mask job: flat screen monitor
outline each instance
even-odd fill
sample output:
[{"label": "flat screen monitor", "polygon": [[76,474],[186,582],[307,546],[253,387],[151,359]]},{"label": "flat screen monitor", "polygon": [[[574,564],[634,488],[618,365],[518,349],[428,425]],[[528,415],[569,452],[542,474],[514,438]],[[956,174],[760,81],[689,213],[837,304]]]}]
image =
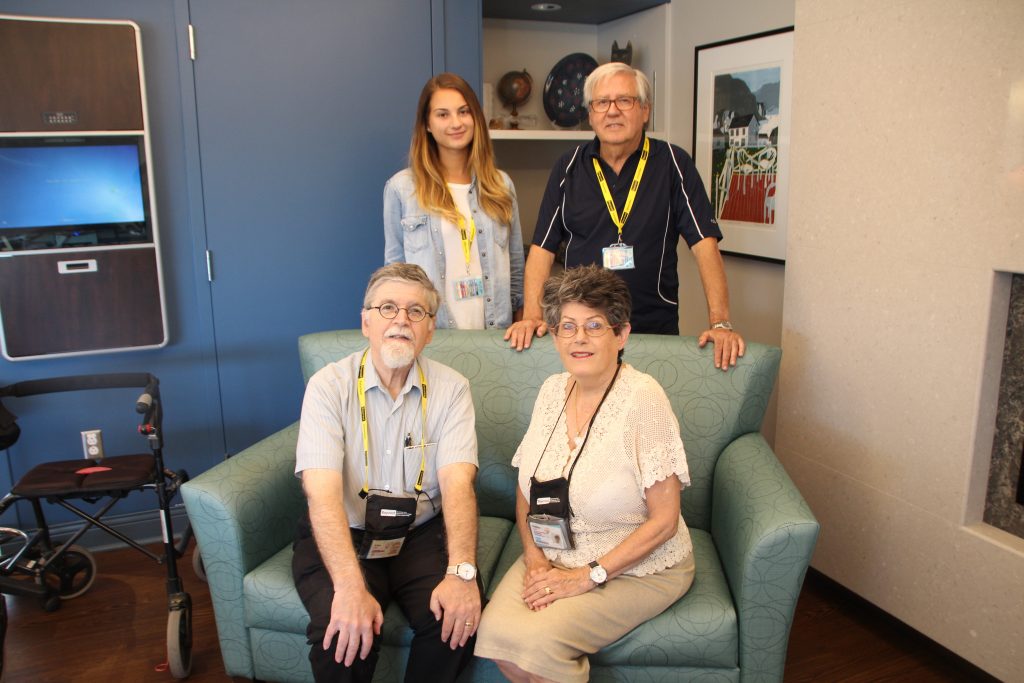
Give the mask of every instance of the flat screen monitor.
[{"label": "flat screen monitor", "polygon": [[100,136],[96,137],[0,137],[0,251],[44,250],[152,242],[152,235],[143,140],[141,136]]}]

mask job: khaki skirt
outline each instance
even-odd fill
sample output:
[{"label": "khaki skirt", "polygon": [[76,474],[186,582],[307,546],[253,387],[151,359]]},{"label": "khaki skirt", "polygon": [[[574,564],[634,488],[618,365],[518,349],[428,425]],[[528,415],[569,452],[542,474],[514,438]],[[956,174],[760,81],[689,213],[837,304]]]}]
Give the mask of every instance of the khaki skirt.
[{"label": "khaki skirt", "polygon": [[693,581],[695,567],[692,554],[678,564],[655,574],[639,577],[621,575],[609,581],[605,588],[596,588],[584,594],[558,600],[538,612],[530,610],[521,597],[526,566],[521,556],[506,573],[483,613],[474,654],[480,657],[510,662],[527,672],[555,681],[587,682],[590,668],[588,655],[617,640],[637,626],[659,614],[685,594]]}]

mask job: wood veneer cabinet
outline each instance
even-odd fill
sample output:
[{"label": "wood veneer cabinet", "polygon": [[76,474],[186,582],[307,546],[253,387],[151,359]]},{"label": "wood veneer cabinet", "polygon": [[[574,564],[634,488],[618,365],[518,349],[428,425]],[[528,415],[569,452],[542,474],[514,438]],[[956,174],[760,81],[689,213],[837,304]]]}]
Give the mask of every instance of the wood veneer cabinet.
[{"label": "wood veneer cabinet", "polygon": [[62,19],[0,15],[0,312],[2,355],[11,360],[160,347],[167,343],[167,335],[139,29],[133,22]]}]

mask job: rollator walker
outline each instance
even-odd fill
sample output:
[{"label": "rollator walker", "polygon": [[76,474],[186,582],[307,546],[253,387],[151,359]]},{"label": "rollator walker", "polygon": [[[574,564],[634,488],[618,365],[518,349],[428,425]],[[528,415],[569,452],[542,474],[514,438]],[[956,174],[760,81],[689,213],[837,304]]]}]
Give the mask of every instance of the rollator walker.
[{"label": "rollator walker", "polygon": [[[134,408],[142,417],[137,431],[147,440],[150,453],[55,461],[37,464],[20,478],[11,491],[0,500],[0,515],[18,501],[28,501],[34,513],[36,530],[28,531],[0,526],[0,594],[34,596],[48,613],[59,608],[61,601],[81,596],[93,585],[97,564],[90,550],[75,543],[93,526],[166,566],[168,602],[167,651],[169,669],[175,678],[185,678],[190,674],[192,649],[191,598],[184,590],[175,561],[182,556],[192,535],[188,523],[176,547],[169,505],[188,476],[184,470],[172,471],[165,467],[162,452],[162,408],[157,377],[147,373],[121,373],[72,376],[19,382],[0,388],[0,400],[62,392],[124,388],[143,388]],[[101,520],[115,505],[133,491],[155,490],[162,533],[163,555],[156,554]],[[84,521],[62,544],[54,545],[44,514],[42,501],[65,508]],[[0,448],[7,449],[17,441],[21,432],[12,413],[0,401]],[[83,433],[85,455],[98,454],[99,438]],[[91,514],[80,508],[81,501],[98,506],[98,511]]]}]

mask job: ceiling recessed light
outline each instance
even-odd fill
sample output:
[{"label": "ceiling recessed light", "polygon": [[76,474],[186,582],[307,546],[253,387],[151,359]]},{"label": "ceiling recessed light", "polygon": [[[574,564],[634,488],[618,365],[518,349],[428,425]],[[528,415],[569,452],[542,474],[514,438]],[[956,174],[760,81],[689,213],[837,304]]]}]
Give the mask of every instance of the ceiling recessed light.
[{"label": "ceiling recessed light", "polygon": [[531,5],[531,9],[535,11],[542,12],[546,12],[557,11],[562,9],[561,5],[557,3],[547,2],[539,2]]}]

